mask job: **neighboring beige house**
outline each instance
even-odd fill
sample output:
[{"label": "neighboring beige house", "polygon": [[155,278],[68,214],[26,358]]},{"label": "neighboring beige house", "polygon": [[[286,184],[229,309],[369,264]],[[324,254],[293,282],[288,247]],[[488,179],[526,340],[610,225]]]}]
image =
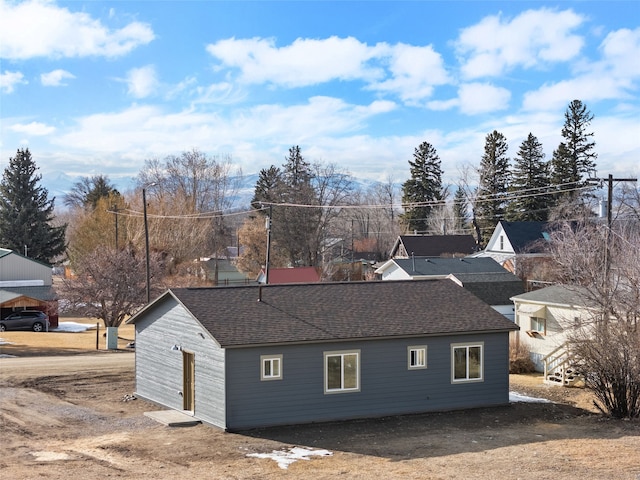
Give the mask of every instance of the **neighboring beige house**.
[{"label": "neighboring beige house", "polygon": [[[526,344],[530,349],[532,359],[538,371],[545,372],[549,375],[566,373],[561,370],[571,364],[564,348],[568,337],[572,330],[593,319],[593,310],[588,306],[592,304],[587,297],[584,289],[573,286],[555,285],[512,297],[515,308],[515,322],[521,329],[513,333],[520,343]],[[559,368],[560,372],[553,372]]]}]

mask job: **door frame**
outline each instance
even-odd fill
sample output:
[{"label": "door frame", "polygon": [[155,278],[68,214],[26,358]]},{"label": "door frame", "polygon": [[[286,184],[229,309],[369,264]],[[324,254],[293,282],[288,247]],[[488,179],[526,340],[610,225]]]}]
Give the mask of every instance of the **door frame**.
[{"label": "door frame", "polygon": [[183,364],[183,410],[192,412],[193,414],[195,411],[195,353],[183,350],[182,352]]}]

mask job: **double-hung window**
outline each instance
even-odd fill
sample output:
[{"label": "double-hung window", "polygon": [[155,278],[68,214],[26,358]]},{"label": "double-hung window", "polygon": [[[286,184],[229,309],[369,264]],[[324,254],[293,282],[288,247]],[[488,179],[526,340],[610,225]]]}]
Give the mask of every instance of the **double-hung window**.
[{"label": "double-hung window", "polygon": [[264,355],[260,357],[261,369],[261,380],[265,381],[268,380],[277,380],[282,379],[282,355]]},{"label": "double-hung window", "polygon": [[452,382],[456,383],[461,382],[483,381],[483,342],[473,344],[451,344],[452,368]]},{"label": "double-hung window", "polygon": [[360,364],[359,360],[360,354],[360,350],[352,351],[336,351],[324,353],[325,387],[325,393],[338,393],[360,391]]},{"label": "double-hung window", "polygon": [[408,356],[408,367],[410,370],[417,369],[422,369],[427,368],[427,346],[407,346]]}]

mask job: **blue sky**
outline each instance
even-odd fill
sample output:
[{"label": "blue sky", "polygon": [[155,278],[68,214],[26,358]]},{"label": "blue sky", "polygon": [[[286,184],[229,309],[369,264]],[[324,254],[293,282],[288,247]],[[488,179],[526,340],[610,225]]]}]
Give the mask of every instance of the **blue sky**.
[{"label": "blue sky", "polygon": [[233,163],[247,175],[283,162],[291,145],[299,145],[308,162],[334,163],[360,179],[405,181],[414,149],[424,140],[434,145],[441,159],[446,182],[456,183],[464,166],[478,166],[486,135],[495,129],[507,136],[511,158],[530,131],[542,142],[548,160],[559,143],[565,108],[572,99],[581,99],[595,116],[591,129],[595,134],[598,176],[640,174],[640,1],[413,1],[338,2],[98,1],[0,1],[0,167],[3,171],[18,148],[29,147],[49,192],[58,195],[81,176],[104,174],[124,190],[147,160],[196,148],[210,155],[231,156]]}]

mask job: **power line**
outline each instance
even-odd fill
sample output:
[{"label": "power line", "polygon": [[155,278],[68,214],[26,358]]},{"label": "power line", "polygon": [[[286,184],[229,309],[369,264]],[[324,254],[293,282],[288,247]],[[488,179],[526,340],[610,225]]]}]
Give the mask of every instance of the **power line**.
[{"label": "power line", "polygon": [[[432,201],[405,203],[342,205],[322,205],[285,202],[281,203],[271,202],[261,202],[262,208],[225,213],[220,210],[198,213],[165,215],[157,214],[148,214],[148,218],[181,220],[226,218],[236,216],[248,215],[265,209],[270,206],[317,209],[343,209],[347,210],[356,209],[365,210],[388,209],[401,209],[416,208],[426,206],[436,207],[451,204],[445,200]],[[556,189],[564,186],[575,185],[575,181],[568,183],[545,187],[537,187],[519,190],[506,193],[492,194],[479,196],[473,199],[474,204],[500,200],[506,202],[526,198],[587,190],[592,189],[593,185],[578,187]],[[109,213],[131,217],[142,217],[144,213],[131,209],[116,210],[106,210]],[[547,191],[540,192],[541,189],[551,189]]]}]

